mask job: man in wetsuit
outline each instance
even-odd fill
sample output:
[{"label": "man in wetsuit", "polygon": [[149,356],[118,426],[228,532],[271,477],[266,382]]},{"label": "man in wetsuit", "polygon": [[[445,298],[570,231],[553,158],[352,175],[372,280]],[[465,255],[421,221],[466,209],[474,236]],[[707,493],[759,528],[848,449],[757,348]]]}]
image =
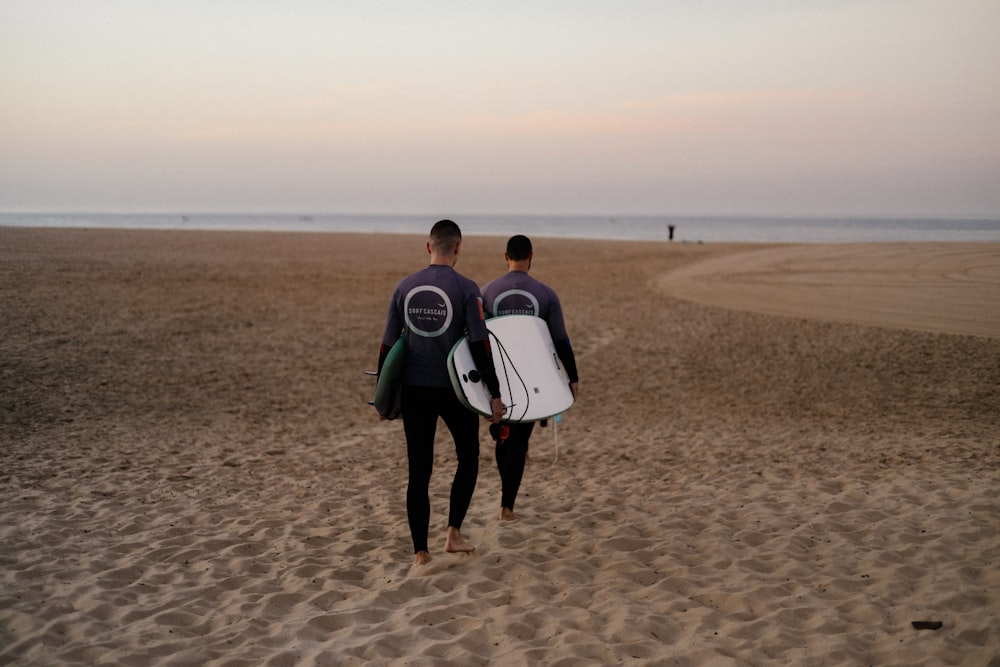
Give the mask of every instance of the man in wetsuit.
[{"label": "man in wetsuit", "polygon": [[[528,275],[534,253],[531,242],[526,236],[516,235],[509,239],[504,256],[508,267],[507,273],[483,287],[483,301],[488,317],[513,314],[535,315],[546,321],[558,355],[569,377],[569,385],[575,400],[578,392],[578,378],[575,358],[566,329],[561,305],[555,290]],[[516,519],[513,508],[523,475],[530,437],[534,427],[534,422],[495,424],[489,429],[496,442],[495,456],[502,483],[502,493],[499,519],[504,520]]]},{"label": "man in wetsuit", "polygon": [[400,336],[406,334],[401,413],[407,446],[409,477],[406,498],[408,521],[415,554],[414,563],[420,565],[429,562],[428,536],[430,515],[429,484],[432,470],[434,440],[438,417],[442,419],[453,437],[458,464],[451,488],[449,514],[445,548],[446,552],[471,552],[475,548],[462,537],[460,529],[473,495],[478,475],[479,441],[479,417],[460,403],[452,387],[447,367],[448,354],[455,343],[468,332],[472,356],[479,368],[487,370],[481,376],[491,396],[492,423],[498,423],[505,412],[493,365],[479,288],[476,283],[454,270],[463,241],[460,228],[451,220],[441,220],[432,227],[426,246],[431,259],[429,266],[401,280],[392,294],[381,344],[378,367],[380,372],[389,350]]}]

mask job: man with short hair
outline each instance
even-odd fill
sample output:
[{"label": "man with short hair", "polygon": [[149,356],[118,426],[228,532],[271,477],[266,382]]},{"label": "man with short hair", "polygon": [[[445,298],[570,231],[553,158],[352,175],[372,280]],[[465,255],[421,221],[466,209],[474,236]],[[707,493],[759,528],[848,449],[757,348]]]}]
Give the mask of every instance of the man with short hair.
[{"label": "man with short hair", "polygon": [[460,529],[473,495],[478,475],[479,441],[479,416],[462,405],[453,390],[447,366],[448,354],[458,340],[468,332],[471,352],[491,397],[492,423],[498,423],[505,411],[493,365],[479,288],[476,283],[454,270],[462,244],[461,229],[452,220],[441,220],[432,227],[426,247],[431,259],[429,266],[402,279],[395,288],[390,302],[380,350],[378,367],[380,372],[388,352],[399,337],[406,333],[402,383],[402,417],[407,447],[409,478],[406,496],[407,515],[417,566],[429,562],[428,536],[430,513],[429,486],[434,455],[433,446],[438,417],[442,419],[453,437],[458,464],[451,489],[445,548],[447,552],[472,552],[475,548],[461,536]]},{"label": "man with short hair", "polygon": [[[534,255],[531,240],[521,234],[509,238],[504,256],[508,269],[507,273],[483,287],[484,306],[488,317],[515,314],[534,315],[546,321],[558,355],[569,377],[569,386],[575,400],[579,383],[575,358],[566,329],[560,300],[552,288],[528,275]],[[490,432],[496,441],[495,456],[502,483],[502,493],[499,519],[512,520],[517,518],[513,510],[523,475],[531,433],[535,422],[517,422],[491,425]]]}]

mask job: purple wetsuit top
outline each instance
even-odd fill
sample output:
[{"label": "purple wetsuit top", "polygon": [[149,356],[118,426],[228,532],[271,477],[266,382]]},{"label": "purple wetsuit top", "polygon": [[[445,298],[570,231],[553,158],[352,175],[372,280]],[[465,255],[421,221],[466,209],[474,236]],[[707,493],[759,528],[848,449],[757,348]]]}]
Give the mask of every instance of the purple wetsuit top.
[{"label": "purple wetsuit top", "polygon": [[551,337],[572,381],[578,381],[575,359],[570,346],[561,304],[556,292],[549,286],[537,280],[524,271],[509,271],[486,285],[482,290],[484,308],[489,317],[514,314],[531,315],[542,318],[547,323]]},{"label": "purple wetsuit top", "polygon": [[432,265],[408,276],[399,282],[391,297],[382,341],[384,350],[388,350],[405,330],[407,334],[406,351],[403,379],[403,385],[433,387],[452,387],[447,367],[448,355],[455,343],[468,332],[470,343],[488,341],[488,331],[485,324],[480,291],[475,282],[461,275],[450,266]]}]

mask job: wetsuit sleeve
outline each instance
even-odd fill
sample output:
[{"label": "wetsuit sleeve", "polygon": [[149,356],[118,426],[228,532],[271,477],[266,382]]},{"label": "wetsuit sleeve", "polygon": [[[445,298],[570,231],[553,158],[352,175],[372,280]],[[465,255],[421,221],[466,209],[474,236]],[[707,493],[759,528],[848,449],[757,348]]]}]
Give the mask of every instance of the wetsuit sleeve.
[{"label": "wetsuit sleeve", "polygon": [[566,370],[569,377],[569,382],[579,382],[577,367],[575,360],[575,356],[571,346],[569,338],[565,338],[554,342],[556,351]]},{"label": "wetsuit sleeve", "polygon": [[501,398],[499,383],[493,362],[488,330],[485,323],[485,317],[481,295],[478,287],[470,280],[468,284],[467,299],[465,307],[470,352],[484,383],[492,398]]},{"label": "wetsuit sleeve", "polygon": [[384,330],[383,329],[382,341],[379,348],[377,371],[380,374],[386,358],[393,345],[402,333],[403,329],[403,323],[396,309],[398,286],[389,303]]},{"label": "wetsuit sleeve", "polygon": [[554,290],[549,289],[549,308],[546,319],[550,333],[553,339],[557,354],[567,372],[570,382],[579,382],[575,358],[566,329],[561,303]]},{"label": "wetsuit sleeve", "polygon": [[381,375],[381,371],[385,361],[391,348],[384,343],[381,343],[379,349],[379,353],[377,367],[377,374]]},{"label": "wetsuit sleeve", "polygon": [[470,351],[477,368],[492,398],[500,398],[501,394],[498,380],[493,362],[491,348],[488,340],[474,342],[470,341],[469,346]]},{"label": "wetsuit sleeve", "polygon": [[548,289],[548,306],[547,311],[544,317],[547,323],[553,341],[559,341],[566,338],[568,343],[568,335],[563,314],[561,303],[554,290]]}]

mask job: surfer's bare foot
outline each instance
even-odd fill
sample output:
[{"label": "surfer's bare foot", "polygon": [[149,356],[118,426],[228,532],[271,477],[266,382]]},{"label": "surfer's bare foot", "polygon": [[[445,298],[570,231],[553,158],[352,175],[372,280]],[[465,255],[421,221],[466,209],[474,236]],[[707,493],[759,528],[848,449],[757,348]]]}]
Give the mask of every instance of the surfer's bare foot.
[{"label": "surfer's bare foot", "polygon": [[451,553],[466,553],[475,551],[475,547],[464,539],[457,528],[449,526],[447,532],[445,551]]},{"label": "surfer's bare foot", "polygon": [[505,507],[501,507],[499,515],[499,520],[504,521],[510,521],[517,520],[518,516],[514,512],[513,510]]},{"label": "surfer's bare foot", "polygon": [[430,562],[431,558],[429,552],[425,551],[419,551],[415,553],[414,561],[414,565],[424,565]]}]

